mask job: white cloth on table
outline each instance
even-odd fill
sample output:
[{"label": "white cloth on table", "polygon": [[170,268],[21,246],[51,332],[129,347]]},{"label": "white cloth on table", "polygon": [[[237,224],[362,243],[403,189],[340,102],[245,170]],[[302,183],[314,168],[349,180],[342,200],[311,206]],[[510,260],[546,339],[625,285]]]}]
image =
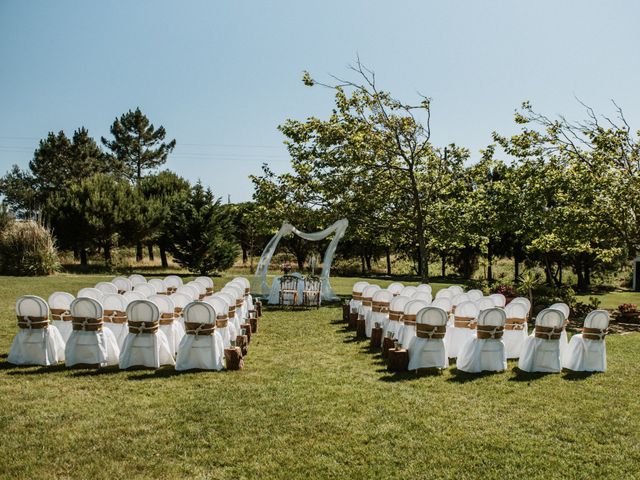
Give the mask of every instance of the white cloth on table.
[{"label": "white cloth on table", "polygon": [[152,368],[158,368],[162,365],[174,365],[173,351],[167,338],[163,331],[159,329],[156,333],[128,333],[120,357],[120,368],[125,369],[134,366],[142,366]]},{"label": "white cloth on table", "polygon": [[8,362],[16,365],[36,365],[47,366],[56,364],[60,361],[64,361],[65,357],[65,342],[57,328],[53,325],[49,325],[47,328],[37,329],[20,329],[14,338],[7,359]]}]

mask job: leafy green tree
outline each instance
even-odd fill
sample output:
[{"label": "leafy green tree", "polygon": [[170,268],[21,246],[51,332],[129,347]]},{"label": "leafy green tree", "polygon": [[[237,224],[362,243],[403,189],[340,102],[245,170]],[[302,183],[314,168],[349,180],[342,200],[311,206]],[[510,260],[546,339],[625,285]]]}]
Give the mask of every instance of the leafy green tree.
[{"label": "leafy green tree", "polygon": [[133,182],[139,184],[146,171],[160,167],[166,162],[168,155],[175,147],[176,143],[175,139],[165,143],[166,132],[163,126],[156,128],[142,112],[139,107],[134,111],[130,110],[114,120],[110,130],[113,140],[102,137],[101,140],[104,146],[110,150],[113,156],[121,163],[124,175]]},{"label": "leafy green tree", "polygon": [[171,231],[171,242],[169,250],[175,261],[192,272],[204,275],[229,268],[233,265],[238,252],[233,230],[233,217],[229,209],[225,209],[221,204],[220,199],[215,199],[210,189],[205,189],[201,183],[197,183],[172,208],[170,224],[174,226]]}]

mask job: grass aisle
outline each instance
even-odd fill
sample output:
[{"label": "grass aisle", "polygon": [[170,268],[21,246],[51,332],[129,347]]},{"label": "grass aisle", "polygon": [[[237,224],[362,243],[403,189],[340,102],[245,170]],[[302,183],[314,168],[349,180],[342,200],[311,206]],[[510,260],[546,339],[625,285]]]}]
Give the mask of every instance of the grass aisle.
[{"label": "grass aisle", "polygon": [[[640,461],[640,379],[636,364],[640,335],[611,336],[607,341],[610,370],[605,374],[574,378],[563,375],[518,377],[514,371],[489,376],[461,376],[451,369],[439,376],[389,375],[378,355],[368,352],[367,343],[353,341],[353,333],[344,331],[339,308],[304,311],[267,310],[251,343],[245,371],[177,374],[172,370],[121,372],[117,369],[77,370],[9,367],[4,357],[0,361],[0,442],[2,449],[1,477],[152,478],[399,478],[477,478],[481,471],[489,478],[635,478]],[[15,286],[3,286],[0,354],[6,354],[14,329],[14,313],[6,306]],[[33,292],[46,296],[56,283],[30,284]],[[93,281],[84,277],[82,287]]]}]

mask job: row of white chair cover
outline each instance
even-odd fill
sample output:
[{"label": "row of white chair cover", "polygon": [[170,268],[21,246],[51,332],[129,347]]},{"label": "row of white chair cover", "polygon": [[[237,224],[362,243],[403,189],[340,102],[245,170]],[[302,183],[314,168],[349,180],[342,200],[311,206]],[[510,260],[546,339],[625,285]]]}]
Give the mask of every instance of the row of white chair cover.
[{"label": "row of white chair cover", "polygon": [[[558,339],[542,339],[535,331],[529,336],[527,320],[532,304],[524,297],[516,298],[507,305],[503,295],[495,294],[485,297],[480,290],[471,290],[465,293],[461,287],[454,286],[438,291],[434,300],[431,300],[431,288],[427,285],[408,287],[394,282],[385,289],[367,282],[358,282],[354,286],[349,310],[365,320],[365,333],[370,338],[374,324],[380,324],[383,329],[383,338],[390,335],[409,351],[409,371],[421,368],[447,368],[449,358],[457,358],[457,369],[469,372],[506,370],[506,358],[519,358],[519,368],[525,371],[559,372],[562,367],[574,370],[604,371],[606,367],[606,353],[604,341],[593,340],[593,334],[587,339],[575,334],[569,344],[565,327],[570,311],[566,304],[557,303],[539,313],[535,325],[545,326],[551,322],[561,332]],[[608,326],[608,313],[598,309],[585,318],[585,328],[606,330]],[[417,325],[447,326],[444,338],[431,338],[422,332],[417,336]],[[388,309],[374,309],[375,304],[388,305]],[[409,321],[397,321],[398,314]],[[480,327],[469,328],[469,321]],[[510,329],[504,329],[508,320]]]},{"label": "row of white chair cover", "polygon": [[[67,292],[54,292],[49,298],[49,304],[37,296],[22,296],[16,303],[17,317],[29,323],[33,319],[48,319],[50,305],[53,321],[44,328],[38,328],[35,323],[27,328],[21,328],[13,341],[9,356],[10,363],[25,365],[50,365],[64,360],[67,365],[84,364],[112,365],[120,363],[121,369],[136,365],[157,368],[161,365],[174,364],[174,357],[177,353],[176,369],[204,368],[221,370],[224,352],[240,331],[240,326],[252,308],[244,305],[252,303],[249,280],[237,277],[220,292],[206,296],[200,301],[200,289],[189,285],[178,286],[172,295],[152,294],[146,297],[134,288],[123,293],[103,293],[106,287],[98,284],[102,289],[82,289],[77,299]],[[218,323],[214,335],[185,335],[185,326],[191,323]],[[94,329],[90,324],[85,328],[74,327],[78,319],[105,320],[100,329]],[[131,329],[143,322],[148,325],[161,320],[157,331],[149,332],[145,330],[132,334]],[[107,315],[120,315],[125,313],[125,321],[111,322]],[[235,307],[241,297],[244,310],[236,311]],[[232,305],[235,312],[232,319],[226,320]],[[204,357],[197,352],[209,352]],[[149,285],[140,282],[134,285]]]}]

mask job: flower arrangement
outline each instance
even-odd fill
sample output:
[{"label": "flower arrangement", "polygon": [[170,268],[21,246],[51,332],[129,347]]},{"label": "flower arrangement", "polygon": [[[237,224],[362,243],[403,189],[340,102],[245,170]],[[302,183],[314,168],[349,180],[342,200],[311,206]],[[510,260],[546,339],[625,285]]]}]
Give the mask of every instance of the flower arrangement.
[{"label": "flower arrangement", "polygon": [[288,260],[281,265],[281,268],[285,275],[286,275],[290,273],[292,269],[291,264]]},{"label": "flower arrangement", "polygon": [[502,285],[498,285],[495,289],[495,293],[498,293],[503,295],[506,297],[516,297],[517,293],[515,289],[512,285],[506,284],[500,284]]},{"label": "flower arrangement", "polygon": [[618,306],[618,311],[621,313],[638,313],[637,304],[626,303]]}]

